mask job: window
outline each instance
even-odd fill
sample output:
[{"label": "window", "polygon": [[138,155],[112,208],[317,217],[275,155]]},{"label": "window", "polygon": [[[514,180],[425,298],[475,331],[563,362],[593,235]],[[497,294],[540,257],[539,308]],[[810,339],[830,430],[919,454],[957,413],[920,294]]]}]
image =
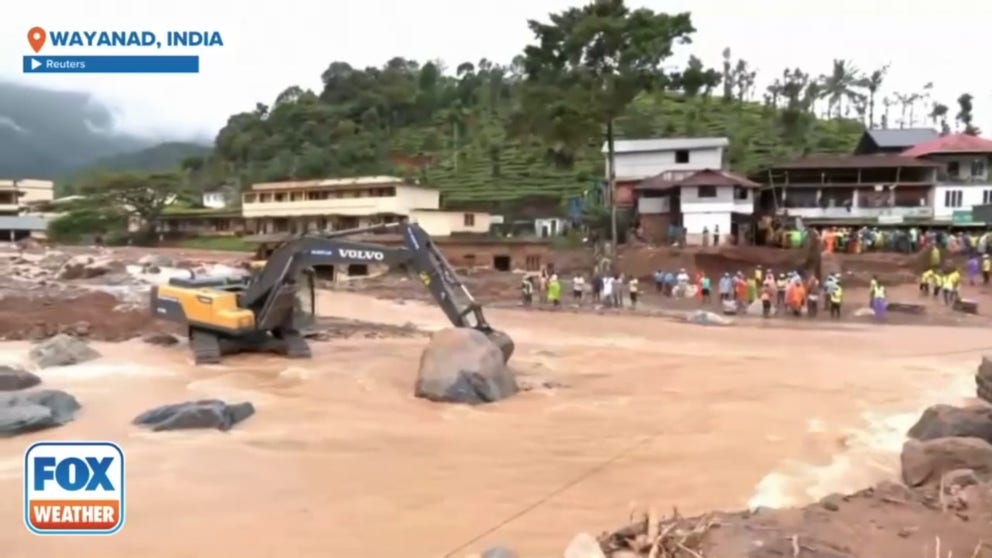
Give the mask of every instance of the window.
[{"label": "window", "polygon": [[748,198],[748,189],[738,186],[734,186],[734,200],[742,200],[746,201]]},{"label": "window", "polygon": [[992,190],[984,190],[983,193],[983,199],[982,203],[985,204],[992,204]]},{"label": "window", "polygon": [[702,198],[717,198],[717,186],[707,186],[697,186],[697,197]]},{"label": "window", "polygon": [[245,194],[244,197],[244,203],[255,203],[256,199],[256,195],[254,194]]},{"label": "window", "polygon": [[963,206],[963,194],[962,190],[946,190],[945,193],[945,198],[944,203],[945,207],[951,208],[955,208]]},{"label": "window", "polygon": [[948,176],[953,179],[959,178],[960,174],[960,165],[958,161],[952,161],[948,163],[947,170]]},{"label": "window", "polygon": [[274,195],[274,201],[277,202],[282,202],[286,201],[286,194],[282,193],[278,193]]},{"label": "window", "polygon": [[541,257],[534,255],[529,255],[525,257],[525,266],[526,270],[531,271],[536,271],[540,269],[541,265]]},{"label": "window", "polygon": [[690,163],[690,152],[687,150],[675,150],[675,162],[681,164]]},{"label": "window", "polygon": [[473,213],[465,213],[463,216],[463,222],[465,227],[471,227],[475,226],[475,221]]},{"label": "window", "polygon": [[[982,159],[977,159],[972,161],[971,166],[971,176],[974,178],[984,179],[987,175],[987,169],[986,160]],[[987,201],[983,203],[991,203]]]}]

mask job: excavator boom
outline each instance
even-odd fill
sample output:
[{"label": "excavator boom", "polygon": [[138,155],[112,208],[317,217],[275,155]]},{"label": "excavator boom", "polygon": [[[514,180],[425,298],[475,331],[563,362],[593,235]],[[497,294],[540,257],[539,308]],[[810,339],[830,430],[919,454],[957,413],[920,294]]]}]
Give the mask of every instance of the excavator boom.
[{"label": "excavator boom", "polygon": [[[484,317],[482,309],[428,235],[418,224],[396,223],[333,232],[322,235],[304,235],[285,242],[269,255],[264,265],[247,283],[235,284],[199,280],[170,280],[170,285],[154,288],[151,297],[153,315],[188,325],[190,341],[198,362],[218,362],[222,353],[243,350],[274,350],[292,357],[310,357],[310,350],[294,322],[299,284],[304,272],[317,266],[337,266],[351,264],[381,264],[404,267],[418,277],[453,326],[475,328],[490,337],[508,360],[514,349],[513,341],[502,332],[493,330]],[[364,233],[396,231],[403,240],[398,247],[348,240],[347,237]]]}]

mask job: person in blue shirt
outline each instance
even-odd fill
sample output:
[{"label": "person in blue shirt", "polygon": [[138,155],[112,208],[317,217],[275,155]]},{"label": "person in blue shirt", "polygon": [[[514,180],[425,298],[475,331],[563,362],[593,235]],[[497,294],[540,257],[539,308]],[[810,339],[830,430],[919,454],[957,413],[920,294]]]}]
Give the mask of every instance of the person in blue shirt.
[{"label": "person in blue shirt", "polygon": [[664,287],[664,273],[659,269],[654,272],[653,277],[657,292],[662,292]]},{"label": "person in blue shirt", "polygon": [[664,277],[665,289],[665,295],[670,297],[673,293],[676,282],[676,276],[671,272],[666,272]]},{"label": "person in blue shirt", "polygon": [[721,278],[719,282],[719,291],[721,300],[732,300],[732,295],[733,283],[729,273],[724,273]]}]

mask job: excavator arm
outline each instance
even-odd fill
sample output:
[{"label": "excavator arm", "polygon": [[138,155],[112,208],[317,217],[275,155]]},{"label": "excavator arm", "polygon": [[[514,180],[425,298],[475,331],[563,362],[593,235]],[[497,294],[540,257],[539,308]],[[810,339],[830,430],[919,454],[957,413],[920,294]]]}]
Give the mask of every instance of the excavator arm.
[{"label": "excavator arm", "polygon": [[[272,252],[263,268],[240,295],[239,306],[254,311],[257,330],[276,331],[291,329],[293,304],[298,287],[296,282],[304,269],[319,266],[334,266],[352,264],[381,264],[406,267],[423,283],[453,326],[474,328],[486,334],[498,345],[507,360],[513,351],[513,343],[504,333],[493,330],[486,320],[481,307],[467,289],[426,231],[415,223],[396,223],[338,231],[319,236],[315,235],[302,236],[287,242]],[[398,247],[348,240],[347,237],[365,233],[394,231],[402,237],[402,244]]]}]

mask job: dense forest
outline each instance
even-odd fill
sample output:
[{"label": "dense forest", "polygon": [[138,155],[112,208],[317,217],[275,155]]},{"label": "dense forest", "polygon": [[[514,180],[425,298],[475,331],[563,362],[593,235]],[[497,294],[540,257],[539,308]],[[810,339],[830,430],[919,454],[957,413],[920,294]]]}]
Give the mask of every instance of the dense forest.
[{"label": "dense forest", "polygon": [[[731,138],[730,165],[745,173],[769,162],[809,153],[850,152],[865,127],[906,127],[927,125],[974,134],[971,95],[961,94],[955,110],[930,97],[932,86],[924,83],[919,91],[881,96],[888,68],[863,71],[847,60],[835,60],[830,68],[786,68],[762,92],[757,89],[758,74],[747,61],[726,48],[722,60],[712,68],[693,56],[683,68],[672,68],[671,57],[695,32],[689,13],[670,14],[626,7],[624,0],[600,0],[528,23],[536,40],[507,64],[483,59],[450,67],[439,61],[415,61],[396,56],[380,67],[356,68],[343,61],[331,62],[322,75],[322,90],[313,91],[290,85],[270,103],[258,103],[253,111],[233,115],[218,135],[210,155],[186,157],[171,180],[154,179],[158,187],[193,192],[225,186],[239,188],[260,181],[383,174],[401,175],[441,189],[444,203],[454,205],[472,203],[503,208],[537,198],[559,201],[591,189],[603,178],[602,146],[607,137],[724,136]],[[90,192],[121,192],[126,183],[140,189],[141,180],[133,176],[104,191],[99,180],[81,187]],[[146,219],[161,207],[152,203]]]}]

